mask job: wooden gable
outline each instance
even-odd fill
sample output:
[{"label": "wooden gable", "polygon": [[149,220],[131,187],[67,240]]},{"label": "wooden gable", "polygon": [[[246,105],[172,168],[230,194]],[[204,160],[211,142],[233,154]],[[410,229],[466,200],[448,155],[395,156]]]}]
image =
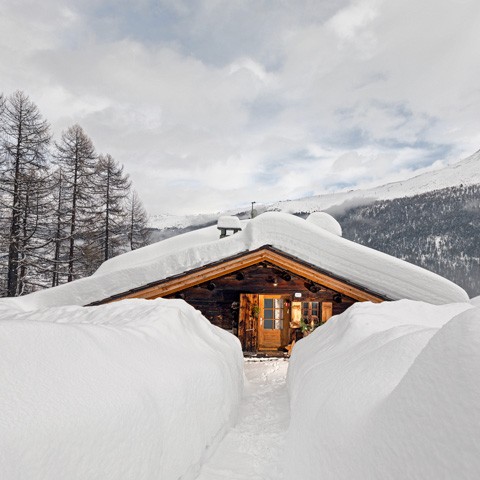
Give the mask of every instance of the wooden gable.
[{"label": "wooden gable", "polygon": [[[130,298],[152,299],[161,297],[168,298],[181,298],[199,310],[215,325],[228,330],[238,336],[245,351],[254,352],[270,347],[274,332],[265,332],[262,323],[263,319],[254,313],[258,309],[263,316],[264,299],[281,299],[289,307],[284,311],[292,318],[293,307],[305,310],[316,308],[316,314],[321,324],[331,316],[340,314],[357,301],[381,302],[386,298],[337,277],[297,258],[290,256],[271,247],[267,246],[251,252],[246,252],[212,264],[117,295],[96,303],[105,303]],[[285,349],[298,331],[286,319],[282,335],[276,334],[279,343],[278,348]]]},{"label": "wooden gable", "polygon": [[243,269],[250,266],[266,262],[318,284],[322,285],[359,301],[365,301],[380,302],[387,299],[385,296],[371,292],[364,288],[351,283],[346,279],[341,279],[299,259],[279,251],[269,246],[265,246],[257,250],[240,254],[233,257],[198,268],[186,273],[152,283],[111,297],[91,304],[96,305],[131,298],[138,298],[151,299],[170,296],[181,291]]}]

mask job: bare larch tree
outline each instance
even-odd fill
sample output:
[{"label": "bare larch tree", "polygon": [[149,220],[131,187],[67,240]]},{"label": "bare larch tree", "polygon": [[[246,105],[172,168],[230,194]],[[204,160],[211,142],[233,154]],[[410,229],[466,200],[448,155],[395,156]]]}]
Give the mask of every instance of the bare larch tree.
[{"label": "bare larch tree", "polygon": [[8,242],[7,290],[7,296],[13,296],[21,294],[19,287],[23,286],[19,280],[26,274],[19,259],[25,260],[25,248],[31,235],[26,230],[29,221],[27,215],[33,202],[38,201],[39,189],[42,185],[43,175],[47,168],[47,158],[48,148],[51,138],[48,124],[42,117],[36,105],[23,92],[17,91],[2,102],[2,109],[0,121],[1,145],[0,184],[2,189],[3,197],[9,198],[8,207],[10,219]]},{"label": "bare larch tree", "polygon": [[136,191],[134,189],[130,196],[129,202],[128,227],[128,240],[130,249],[134,250],[149,244],[150,242],[150,233],[148,227],[148,215]]},{"label": "bare larch tree", "polygon": [[124,173],[123,167],[109,154],[99,156],[96,180],[98,186],[96,190],[100,196],[99,203],[101,210],[100,214],[102,226],[101,233],[101,243],[103,247],[103,260],[105,261],[119,253],[117,250],[122,244],[127,236],[126,227],[128,220],[128,205],[127,200],[129,193],[131,184],[127,174]]},{"label": "bare larch tree", "polygon": [[57,165],[62,168],[62,194],[67,205],[68,229],[66,240],[68,244],[67,261],[67,282],[72,281],[75,277],[75,268],[78,258],[76,250],[77,244],[82,234],[82,229],[93,219],[94,215],[91,203],[94,193],[94,187],[93,178],[95,173],[97,158],[93,144],[91,140],[79,125],[74,125],[62,133],[60,141],[55,143],[56,149],[55,156]]}]

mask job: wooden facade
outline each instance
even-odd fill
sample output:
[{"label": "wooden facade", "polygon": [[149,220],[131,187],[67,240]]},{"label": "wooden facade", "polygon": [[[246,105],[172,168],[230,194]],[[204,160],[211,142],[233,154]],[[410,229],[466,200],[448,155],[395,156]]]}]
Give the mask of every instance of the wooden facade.
[{"label": "wooden facade", "polygon": [[300,260],[289,256],[270,247],[264,247],[258,250],[241,254],[163,281],[156,282],[96,303],[103,303],[129,298],[181,298],[199,310],[215,325],[230,331],[240,339],[243,349],[248,352],[269,351],[282,351],[299,333],[299,321],[322,324],[332,316],[343,312],[355,302],[368,300],[378,303],[386,298],[349,283]]},{"label": "wooden facade", "polygon": [[[228,330],[237,335],[246,351],[259,351],[259,323],[264,317],[261,313],[262,305],[260,301],[262,297],[272,298],[276,295],[292,304],[296,300],[300,303],[314,302],[330,304],[333,314],[342,313],[357,300],[330,289],[313,283],[288,271],[282,270],[268,262],[263,262],[198,285],[186,289],[169,296],[171,298],[181,298],[201,311],[213,324]],[[290,341],[290,335],[282,339],[280,347],[287,345]],[[315,289],[320,288],[317,292],[310,291]]]}]

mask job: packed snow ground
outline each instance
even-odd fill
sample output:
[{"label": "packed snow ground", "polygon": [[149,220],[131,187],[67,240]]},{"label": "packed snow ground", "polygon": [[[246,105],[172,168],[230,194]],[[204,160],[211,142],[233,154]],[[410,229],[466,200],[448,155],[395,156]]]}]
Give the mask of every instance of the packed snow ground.
[{"label": "packed snow ground", "polygon": [[213,456],[205,463],[197,480],[283,480],[283,462],[287,429],[289,420],[288,399],[285,380],[288,364],[287,360],[279,359],[274,360],[256,361],[249,360],[245,361],[245,371],[246,381],[244,397],[240,411],[239,421],[226,436]]},{"label": "packed snow ground", "polygon": [[0,307],[0,479],[5,480],[126,480],[191,479],[195,477],[202,462],[237,418],[243,383],[243,357],[238,339],[213,325],[197,311],[183,301],[161,299],[152,301],[132,300],[91,308],[71,307],[49,308],[27,313]]}]

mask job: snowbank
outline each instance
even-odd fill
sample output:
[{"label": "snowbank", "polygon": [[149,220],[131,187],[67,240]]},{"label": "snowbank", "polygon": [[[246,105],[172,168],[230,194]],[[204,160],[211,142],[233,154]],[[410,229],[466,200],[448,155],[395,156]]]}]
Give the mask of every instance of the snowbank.
[{"label": "snowbank", "polygon": [[480,436],[480,310],[466,303],[440,306],[408,301],[379,304],[356,304],[343,314],[332,318],[328,323],[295,345],[288,374],[288,383],[291,405],[291,420],[288,438],[288,458],[286,462],[286,478],[306,480],[322,478],[339,480],[408,479],[480,479],[480,458],[478,451]]},{"label": "snowbank", "polygon": [[431,272],[388,255],[347,240],[315,224],[285,213],[269,212],[249,221],[241,232],[219,240],[216,226],[178,236],[114,258],[104,263],[93,276],[53,288],[37,292],[18,299],[0,300],[5,304],[28,310],[49,306],[68,305],[84,305],[126,292],[238,254],[254,250],[268,245],[311,264],[336,276],[394,300],[406,298],[437,304],[468,301],[468,294],[457,285]]},{"label": "snowbank", "polygon": [[0,309],[0,448],[1,479],[46,479],[50,480],[123,479],[193,479],[203,459],[235,420],[243,386],[243,360],[240,344],[234,336],[212,325],[197,311],[182,301],[168,300],[132,300],[91,308],[69,307],[43,309],[32,313]]}]

